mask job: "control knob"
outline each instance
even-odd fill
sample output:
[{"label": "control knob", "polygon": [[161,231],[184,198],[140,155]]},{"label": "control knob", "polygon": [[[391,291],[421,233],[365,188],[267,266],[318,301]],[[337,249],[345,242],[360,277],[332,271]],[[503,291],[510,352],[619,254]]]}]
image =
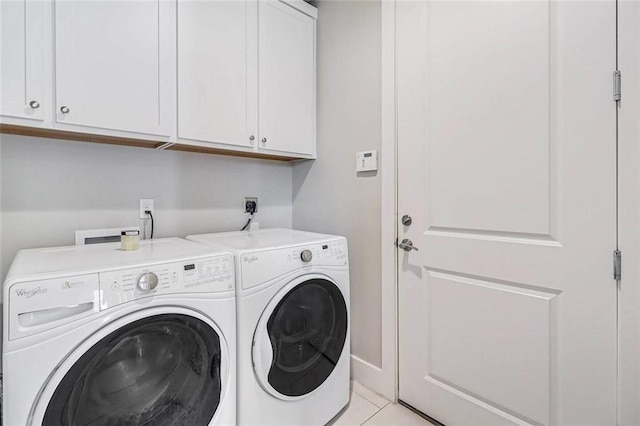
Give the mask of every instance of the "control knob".
[{"label": "control knob", "polygon": [[147,272],[138,277],[137,282],[137,287],[140,291],[144,292],[148,292],[152,291],[157,287],[158,283],[158,277],[155,273],[151,272]]},{"label": "control knob", "polygon": [[306,249],[302,251],[300,255],[302,261],[305,262],[310,262],[312,259],[312,253],[310,250]]}]

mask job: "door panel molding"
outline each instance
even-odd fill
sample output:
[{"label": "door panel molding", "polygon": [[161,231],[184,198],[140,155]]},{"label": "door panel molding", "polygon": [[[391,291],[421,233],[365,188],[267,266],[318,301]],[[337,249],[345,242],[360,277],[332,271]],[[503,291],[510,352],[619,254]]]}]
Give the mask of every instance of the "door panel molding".
[{"label": "door panel molding", "polygon": [[536,244],[540,245],[562,247],[562,244],[549,235],[520,233],[510,232],[491,231],[468,229],[461,229],[430,226],[423,234],[424,236],[446,237],[476,239],[488,241],[499,241],[508,243],[531,244]]},{"label": "door panel molding", "polygon": [[[550,33],[553,29],[549,2],[467,2],[462,6],[454,1],[423,2],[423,23],[427,28],[424,34],[427,52],[424,65],[426,71],[425,88],[430,94],[424,101],[427,167],[426,186],[429,226],[549,235],[551,215],[550,147],[555,131],[550,125],[552,100],[556,95],[551,89],[551,64],[554,59],[550,52]],[[504,196],[505,191],[510,192],[508,201]]]},{"label": "door panel molding", "polygon": [[[446,385],[466,393],[471,397],[492,406],[503,415],[511,415],[533,424],[548,424],[551,417],[551,402],[558,393],[551,373],[557,366],[556,318],[557,314],[557,297],[562,293],[555,290],[546,292],[522,287],[515,283],[500,283],[487,279],[472,279],[453,274],[429,271],[425,283],[428,287],[429,299],[428,313],[429,355],[427,366],[432,382]],[[528,370],[523,370],[516,360],[527,359]],[[464,305],[457,303],[463,298],[473,298],[473,303]],[[507,347],[504,340],[507,334],[511,335]],[[469,358],[470,353],[478,355]]]}]

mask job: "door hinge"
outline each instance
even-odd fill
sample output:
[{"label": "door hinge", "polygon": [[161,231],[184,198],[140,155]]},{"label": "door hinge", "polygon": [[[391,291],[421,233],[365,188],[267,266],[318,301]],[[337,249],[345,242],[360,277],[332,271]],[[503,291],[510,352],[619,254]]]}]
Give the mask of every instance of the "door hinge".
[{"label": "door hinge", "polygon": [[613,258],[614,262],[614,279],[618,281],[619,280],[621,280],[621,251],[619,250],[615,250],[613,254],[614,254]]},{"label": "door hinge", "polygon": [[618,103],[621,99],[621,73],[619,70],[615,70],[613,74],[613,100]]}]

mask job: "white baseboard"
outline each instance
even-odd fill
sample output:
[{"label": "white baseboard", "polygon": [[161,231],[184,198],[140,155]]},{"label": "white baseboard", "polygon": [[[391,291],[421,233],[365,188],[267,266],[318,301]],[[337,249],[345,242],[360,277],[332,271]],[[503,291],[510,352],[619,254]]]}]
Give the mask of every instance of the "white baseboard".
[{"label": "white baseboard", "polygon": [[351,355],[351,378],[371,390],[382,395],[384,390],[383,381],[383,373],[382,369],[371,364],[361,359],[354,355]]}]

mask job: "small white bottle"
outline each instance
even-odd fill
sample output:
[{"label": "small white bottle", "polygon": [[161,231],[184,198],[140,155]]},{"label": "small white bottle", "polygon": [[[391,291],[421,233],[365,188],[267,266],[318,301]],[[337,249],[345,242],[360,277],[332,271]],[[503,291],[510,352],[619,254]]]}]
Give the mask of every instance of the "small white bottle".
[{"label": "small white bottle", "polygon": [[139,237],[140,231],[136,230],[130,230],[126,231],[121,231],[121,249],[125,251],[134,251],[139,249],[139,243],[140,239]]}]

